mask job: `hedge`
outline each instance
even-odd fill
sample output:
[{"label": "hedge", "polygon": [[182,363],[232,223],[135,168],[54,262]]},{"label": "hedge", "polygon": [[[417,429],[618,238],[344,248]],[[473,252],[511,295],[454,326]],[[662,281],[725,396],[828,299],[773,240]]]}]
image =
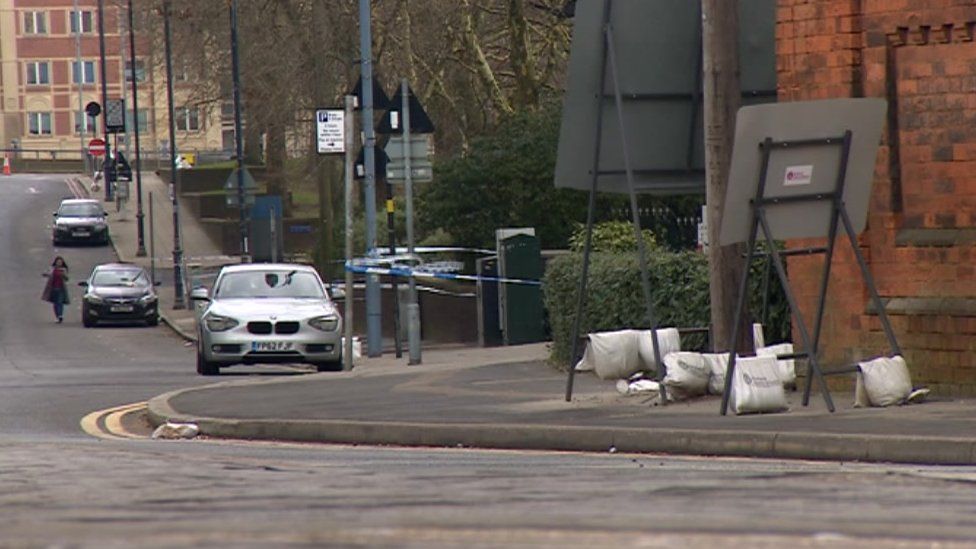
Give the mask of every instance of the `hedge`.
[{"label": "hedge", "polygon": [[[599,252],[591,254],[586,302],[580,333],[645,327],[645,311],[638,258],[634,253],[610,253]],[[710,317],[707,259],[703,254],[691,251],[673,252],[657,249],[647,257],[654,311],[659,325],[685,327],[708,326]],[[548,312],[553,342],[549,361],[561,365],[568,364],[571,351],[571,339],[577,303],[577,294],[583,254],[574,253],[554,258],[547,263],[543,286],[545,306]],[[770,310],[766,326],[767,342],[787,341],[790,334],[788,307],[780,286],[773,280],[770,284]],[[756,318],[761,313],[762,261],[753,263],[750,279],[751,292],[750,306]]]}]

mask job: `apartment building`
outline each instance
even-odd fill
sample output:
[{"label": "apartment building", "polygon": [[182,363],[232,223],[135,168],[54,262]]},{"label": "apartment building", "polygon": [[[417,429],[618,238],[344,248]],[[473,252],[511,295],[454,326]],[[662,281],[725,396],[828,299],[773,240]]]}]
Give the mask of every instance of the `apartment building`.
[{"label": "apartment building", "polygon": [[[0,0],[0,139],[0,149],[21,149],[24,153],[62,158],[78,158],[83,147],[95,135],[102,135],[102,121],[89,119],[84,113],[84,106],[93,101],[102,104],[102,72],[100,62],[98,0]],[[137,27],[137,60],[130,60],[126,1],[104,0],[104,19],[106,61],[104,73],[108,99],[126,98],[127,134],[117,136],[124,151],[126,138],[131,139],[137,121],[143,153],[147,156],[161,153],[168,156],[169,125],[162,51],[155,52],[150,44],[159,43]],[[221,127],[220,112],[209,112],[189,102],[187,71],[179,70],[175,79],[175,118],[178,151],[221,151],[227,138]],[[132,82],[137,78],[139,113],[132,112]],[[174,56],[174,67],[183,67],[179,59]]]}]

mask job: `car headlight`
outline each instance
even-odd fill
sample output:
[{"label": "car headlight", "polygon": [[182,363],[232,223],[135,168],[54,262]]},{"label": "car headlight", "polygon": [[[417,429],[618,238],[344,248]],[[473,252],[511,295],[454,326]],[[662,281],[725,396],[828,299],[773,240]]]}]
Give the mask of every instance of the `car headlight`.
[{"label": "car headlight", "polygon": [[240,323],[232,318],[214,314],[212,314],[207,316],[204,320],[208,329],[212,332],[220,332],[228,330],[236,326]]},{"label": "car headlight", "polygon": [[308,320],[308,324],[312,327],[321,331],[335,331],[338,327],[339,321],[339,317],[335,315],[326,315],[313,318]]},{"label": "car headlight", "polygon": [[157,301],[157,296],[154,294],[147,294],[140,298],[139,301],[140,304],[145,305],[153,303]]},{"label": "car headlight", "polygon": [[88,302],[94,304],[101,304],[105,300],[96,294],[85,294],[84,299]]},{"label": "car headlight", "polygon": [[55,225],[55,230],[59,232],[68,232],[70,228],[65,225]]}]

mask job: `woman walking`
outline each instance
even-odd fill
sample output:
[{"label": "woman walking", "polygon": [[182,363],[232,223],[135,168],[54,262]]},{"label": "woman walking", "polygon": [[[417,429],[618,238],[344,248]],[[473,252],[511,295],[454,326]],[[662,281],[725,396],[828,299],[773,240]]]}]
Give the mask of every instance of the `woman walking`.
[{"label": "woman walking", "polygon": [[70,298],[67,290],[68,272],[68,267],[63,257],[57,256],[52,263],[50,271],[44,275],[47,279],[41,298],[53,304],[54,313],[58,323],[63,322],[63,317],[64,305],[70,303]]}]

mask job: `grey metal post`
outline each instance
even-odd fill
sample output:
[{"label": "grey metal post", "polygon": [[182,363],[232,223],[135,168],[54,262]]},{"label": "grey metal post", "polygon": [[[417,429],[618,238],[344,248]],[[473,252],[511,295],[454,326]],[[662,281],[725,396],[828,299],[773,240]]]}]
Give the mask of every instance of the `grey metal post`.
[{"label": "grey metal post", "polygon": [[[346,261],[351,261],[353,250],[353,216],[352,212],[353,204],[353,176],[355,156],[353,152],[355,127],[353,117],[355,97],[346,95],[345,100],[344,131],[345,152],[344,159],[345,172],[344,176],[345,256]],[[344,328],[343,370],[350,371],[353,367],[353,310],[354,298],[353,273],[347,268],[344,272],[345,278],[345,290],[343,322]]]},{"label": "grey metal post", "polygon": [[175,131],[175,113],[173,91],[173,82],[171,36],[170,20],[171,0],[165,0],[163,5],[164,13],[164,27],[168,115],[169,121],[170,165],[170,189],[173,213],[174,244],[173,251],[174,285],[174,310],[186,309],[182,271],[183,253],[181,243],[178,192],[177,183],[176,146]]},{"label": "grey metal post", "polygon": [[150,275],[153,282],[155,285],[156,279],[155,268],[156,260],[154,238],[154,224],[153,201],[153,194],[151,191],[148,196],[149,202],[149,244],[150,248],[149,252],[150,260]]},{"label": "grey metal post", "polygon": [[[403,78],[401,82],[401,120],[406,153],[404,157],[406,204],[406,226],[408,250],[408,255],[413,255],[415,246],[413,220],[413,186],[411,170],[411,127],[409,107],[409,88],[407,79]],[[415,279],[411,276],[408,280],[409,294],[407,308],[408,354],[408,365],[414,365],[421,364],[420,312]]]},{"label": "grey metal post", "polygon": [[280,259],[278,257],[277,234],[276,225],[277,221],[276,212],[274,207],[271,207],[269,213],[269,225],[271,260],[272,262],[276,262]]},{"label": "grey metal post", "polygon": [[[373,87],[371,33],[371,13],[369,0],[360,0],[360,46],[362,89],[362,125],[365,139],[364,154],[365,171],[364,176],[364,184],[366,228],[366,253],[371,253],[376,247],[375,162],[375,136],[373,116]],[[382,355],[381,297],[379,281],[377,275],[366,275],[367,350],[367,356],[377,357]]]},{"label": "grey metal post", "polygon": [[81,50],[81,21],[78,0],[74,0],[72,17],[76,18],[76,30],[75,39],[76,61],[79,73],[79,78],[77,83],[78,101],[78,109],[77,120],[79,128],[80,150],[81,157],[85,173],[90,175],[93,171],[90,165],[85,139],[86,133],[85,128],[88,117],[84,110],[83,99],[83,88],[81,78],[82,67]]},{"label": "grey metal post", "polygon": [[138,87],[136,69],[136,52],[135,45],[132,0],[128,0],[128,15],[130,59],[132,66],[133,125],[134,141],[135,150],[134,151],[137,203],[137,257],[144,257],[146,253],[143,202],[143,192],[141,172],[141,166],[140,131],[138,117]]},{"label": "grey metal post", "polygon": [[235,139],[237,167],[237,193],[239,212],[239,224],[241,259],[242,264],[248,262],[249,246],[247,219],[247,210],[245,190],[242,127],[241,104],[240,66],[237,27],[238,0],[232,0],[230,7],[231,44],[234,111]]},{"label": "grey metal post", "polygon": [[[111,185],[109,181],[107,170],[104,169],[106,165],[111,164],[111,147],[107,125],[107,88],[105,38],[104,19],[104,0],[98,0],[98,16],[99,38],[100,62],[100,73],[102,97],[103,130],[105,145],[105,159],[103,165],[103,177],[105,190],[104,195],[104,200],[109,201],[113,200],[114,193]],[[79,66],[79,80],[81,80],[83,75],[83,67]]]}]

